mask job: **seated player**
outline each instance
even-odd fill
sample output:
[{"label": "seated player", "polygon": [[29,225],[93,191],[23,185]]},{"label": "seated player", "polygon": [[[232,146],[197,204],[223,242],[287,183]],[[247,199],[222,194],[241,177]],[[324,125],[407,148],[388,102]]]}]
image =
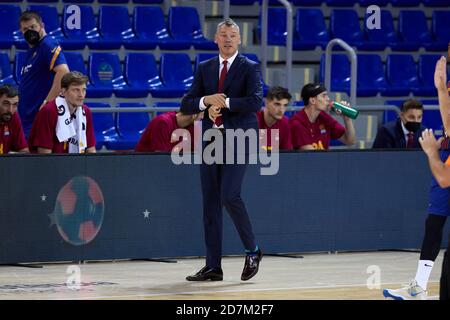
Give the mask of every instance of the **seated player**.
[{"label": "seated player", "polygon": [[[265,108],[257,112],[259,131],[260,144],[263,149],[268,150],[272,150],[271,137],[271,129],[279,129],[278,133],[275,137],[279,142],[279,150],[291,150],[292,148],[290,128],[288,118],[284,115],[286,108],[292,97],[288,90],[282,87],[274,86],[276,87],[271,87],[267,93],[265,101]],[[265,134],[267,143],[263,143],[263,138]]]},{"label": "seated player", "polygon": [[4,154],[18,152],[29,152],[27,144],[20,119],[17,113],[17,111],[19,100],[18,88],[8,85],[0,86],[0,154]]},{"label": "seated player", "polygon": [[62,95],[44,105],[35,118],[29,138],[29,147],[32,152],[43,153],[96,153],[95,145],[96,143],[91,112],[88,107],[84,102],[86,94],[86,84],[89,78],[78,72],[74,71],[68,73],[63,76],[61,81]]}]

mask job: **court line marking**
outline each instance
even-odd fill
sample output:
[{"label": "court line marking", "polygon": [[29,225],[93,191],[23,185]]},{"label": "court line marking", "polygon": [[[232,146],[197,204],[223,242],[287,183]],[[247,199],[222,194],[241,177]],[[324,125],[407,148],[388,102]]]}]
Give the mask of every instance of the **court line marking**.
[{"label": "court line marking", "polygon": [[[208,294],[225,293],[235,293],[254,292],[277,291],[299,290],[318,289],[327,289],[353,287],[366,287],[369,291],[376,290],[383,290],[382,288],[378,289],[368,289],[366,284],[354,284],[350,285],[334,285],[316,286],[298,287],[294,287],[286,288],[288,287],[274,288],[259,288],[240,290],[231,290],[199,291],[178,292],[166,293],[157,293],[124,295],[110,296],[90,296],[69,298],[69,300],[83,300],[106,299],[114,299],[140,297],[152,297],[167,296],[171,295],[175,296],[182,295]],[[389,283],[383,283],[382,286],[389,285],[398,285],[400,282],[393,282]],[[66,298],[57,298],[53,300],[68,300],[67,296]],[[428,283],[439,283],[439,281],[431,281]],[[438,296],[431,296],[427,298],[435,298]]]}]

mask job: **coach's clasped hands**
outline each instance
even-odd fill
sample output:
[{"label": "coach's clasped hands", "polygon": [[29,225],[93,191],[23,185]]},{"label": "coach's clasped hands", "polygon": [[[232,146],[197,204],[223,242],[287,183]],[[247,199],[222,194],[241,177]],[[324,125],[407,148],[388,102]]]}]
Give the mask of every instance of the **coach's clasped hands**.
[{"label": "coach's clasped hands", "polygon": [[226,106],[226,95],[222,93],[218,93],[216,94],[205,96],[204,100],[204,104],[207,106],[217,106],[221,108],[225,108]]}]

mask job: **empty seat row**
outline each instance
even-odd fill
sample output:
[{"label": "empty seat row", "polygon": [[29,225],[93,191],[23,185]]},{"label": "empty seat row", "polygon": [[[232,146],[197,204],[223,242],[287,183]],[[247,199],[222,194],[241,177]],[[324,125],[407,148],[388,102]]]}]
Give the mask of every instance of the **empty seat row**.
[{"label": "empty seat row", "polygon": [[[376,96],[379,92],[384,97],[407,96],[412,92],[416,96],[422,96],[427,97],[436,96],[437,92],[434,85],[434,72],[436,63],[441,55],[420,55],[417,65],[414,60],[413,56],[408,54],[391,54],[387,56],[385,67],[380,56],[375,54],[357,54],[357,96],[362,97]],[[344,54],[334,54],[332,56],[331,69],[331,91],[336,91],[350,93],[350,83],[351,65],[348,57]],[[324,82],[325,74],[325,56],[323,55],[321,59],[320,68],[320,80]]]},{"label": "empty seat row", "polygon": [[[173,98],[180,97],[190,88],[193,78],[193,69],[189,55],[182,53],[166,53],[161,55],[159,67],[153,54],[147,53],[128,53],[125,58],[123,69],[117,53],[91,53],[88,60],[88,68],[85,64],[81,53],[71,52],[66,52],[65,56],[70,69],[81,72],[89,76],[87,91],[87,98],[104,98],[111,97],[113,93],[118,97],[127,98],[135,98],[146,97],[150,93],[153,97],[164,98]],[[26,52],[18,52],[15,57],[14,70],[14,76],[6,53],[0,54],[0,84],[13,84],[20,83],[22,67]],[[195,68],[201,61],[211,58],[215,54],[197,54],[195,64]],[[250,59],[259,63],[258,57],[252,54],[245,54]],[[264,84],[265,93],[268,86]]]},{"label": "empty seat row", "polygon": [[[28,8],[39,12],[42,16],[47,33],[56,39],[64,49],[73,50],[81,50],[87,45],[93,49],[107,50],[118,49],[123,45],[126,49],[147,50],[154,49],[158,46],[165,50],[182,50],[189,49],[192,45],[195,49],[204,50],[217,50],[217,46],[213,41],[206,39],[203,35],[197,10],[193,7],[170,7],[168,14],[168,20],[167,25],[162,9],[158,6],[135,6],[131,21],[128,12],[128,8],[124,6],[99,6],[98,22],[91,6],[83,5],[78,6],[80,10],[78,22],[74,17],[74,12],[68,4],[64,8],[61,24],[56,7],[41,5],[32,5]],[[0,5],[0,20],[2,24],[0,31],[0,48],[9,48],[13,45],[20,49],[27,49],[28,47],[23,36],[18,29],[18,21],[21,14],[20,6],[13,5]]]},{"label": "empty seat row", "polygon": [[[437,10],[433,12],[431,32],[428,27],[428,23],[424,12],[419,10],[401,10],[398,19],[398,31],[394,27],[394,20],[390,11],[381,9],[381,17],[379,27],[373,25],[367,20],[369,13],[364,19],[362,29],[357,11],[350,9],[335,9],[331,11],[329,29],[327,28],[323,12],[316,8],[298,8],[296,12],[293,34],[293,50],[312,50],[318,46],[325,48],[330,39],[339,38],[345,41],[350,45],[362,50],[383,50],[388,46],[394,51],[417,51],[421,46],[430,51],[445,51],[450,40],[450,11]],[[269,8],[268,19],[268,45],[286,46],[286,8]],[[257,33],[260,39],[261,29],[261,18],[260,16]]]},{"label": "empty seat row", "polygon": [[[324,3],[328,6],[345,7],[352,6],[358,4],[364,7],[372,5],[385,6],[390,4],[395,7],[412,7],[419,6],[422,2],[425,6],[432,7],[439,7],[450,6],[450,0],[288,0],[295,6],[319,6]],[[230,0],[231,4],[251,5],[255,3],[262,3],[262,0]],[[269,6],[277,6],[282,5],[278,0],[269,0]]]},{"label": "empty seat row", "polygon": [[[112,114],[114,113],[97,113],[93,112],[93,123],[96,140],[96,148],[101,149],[104,145],[106,149],[113,150],[130,150],[134,148],[150,120],[149,114],[145,112],[127,112]],[[116,106],[120,108],[135,107],[142,108],[147,107],[142,103],[120,103]],[[90,108],[108,108],[111,106],[106,103],[87,103]]]}]

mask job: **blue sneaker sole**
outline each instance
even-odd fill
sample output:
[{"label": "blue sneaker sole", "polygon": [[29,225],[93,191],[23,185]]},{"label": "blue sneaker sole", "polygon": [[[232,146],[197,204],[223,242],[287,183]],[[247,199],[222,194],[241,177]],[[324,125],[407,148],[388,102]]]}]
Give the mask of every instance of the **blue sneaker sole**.
[{"label": "blue sneaker sole", "polygon": [[396,296],[393,295],[389,293],[390,292],[386,289],[384,289],[383,292],[383,296],[386,298],[393,298],[395,300],[404,300],[403,298]]}]

